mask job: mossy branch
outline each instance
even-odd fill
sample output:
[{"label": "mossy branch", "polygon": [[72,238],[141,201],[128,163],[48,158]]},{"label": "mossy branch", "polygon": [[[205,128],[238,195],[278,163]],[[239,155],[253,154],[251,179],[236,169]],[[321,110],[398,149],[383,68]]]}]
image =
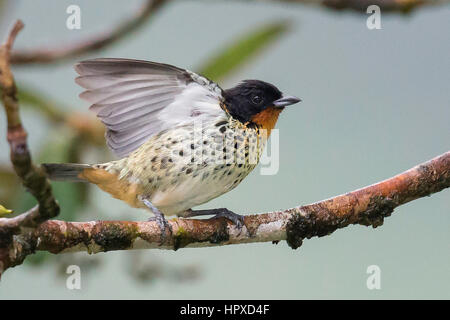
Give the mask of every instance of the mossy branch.
[{"label": "mossy branch", "polygon": [[22,124],[19,112],[19,105],[17,97],[17,90],[13,75],[10,69],[10,53],[15,39],[17,35],[23,27],[23,23],[19,20],[14,25],[5,43],[0,46],[0,77],[1,101],[5,109],[7,121],[7,137],[10,147],[10,157],[15,172],[29,192],[35,197],[39,205],[27,213],[13,219],[2,218],[0,222],[0,276],[4,269],[6,269],[11,262],[9,259],[10,254],[9,250],[15,235],[20,233],[23,227],[35,227],[45,220],[55,217],[59,214],[59,206],[53,196],[50,184],[45,173],[38,167],[33,164],[27,143],[27,134]]},{"label": "mossy branch", "polygon": [[[169,219],[172,233],[167,230],[166,237],[161,237],[161,232],[156,222],[105,221],[73,222],[50,220],[41,224],[35,229],[23,229],[9,245],[8,267],[12,267],[21,263],[29,255],[37,251],[46,251],[56,254],[68,252],[83,251],[94,253],[115,250],[146,249],[170,249],[175,250],[186,247],[190,248],[259,242],[276,242],[284,240],[294,249],[298,248],[304,239],[316,236],[321,237],[352,224],[357,224],[376,227],[381,225],[386,217],[390,215],[396,207],[418,198],[424,197],[440,191],[450,186],[450,151],[391,178],[373,185],[326,200],[281,211],[245,216],[244,227],[240,230],[224,218],[215,218],[206,220],[186,219]],[[0,230],[9,219],[0,219]],[[0,231],[0,243],[2,236]]]}]

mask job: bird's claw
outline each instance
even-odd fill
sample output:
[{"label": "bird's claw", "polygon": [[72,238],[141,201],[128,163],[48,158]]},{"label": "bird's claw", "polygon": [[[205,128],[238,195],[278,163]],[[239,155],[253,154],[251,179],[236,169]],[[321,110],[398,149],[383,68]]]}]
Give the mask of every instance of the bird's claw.
[{"label": "bird's claw", "polygon": [[148,221],[155,221],[158,225],[159,228],[161,232],[161,238],[160,243],[162,244],[165,242],[166,238],[166,230],[168,229],[170,233],[171,234],[172,234],[172,230],[171,226],[168,222],[163,215],[155,215],[155,216],[148,219]]},{"label": "bird's claw", "polygon": [[148,221],[155,221],[158,225],[159,228],[161,232],[161,237],[160,244],[164,243],[166,239],[166,228],[169,229],[171,235],[172,233],[172,229],[170,225],[166,219],[165,218],[163,213],[156,207],[146,198],[141,196],[139,196],[139,200],[143,202],[154,214],[155,216],[148,219]]},{"label": "bird's claw", "polygon": [[231,221],[239,230],[242,229],[242,228],[244,224],[244,216],[237,214],[225,208],[224,208],[212,218],[216,218],[223,217]]}]

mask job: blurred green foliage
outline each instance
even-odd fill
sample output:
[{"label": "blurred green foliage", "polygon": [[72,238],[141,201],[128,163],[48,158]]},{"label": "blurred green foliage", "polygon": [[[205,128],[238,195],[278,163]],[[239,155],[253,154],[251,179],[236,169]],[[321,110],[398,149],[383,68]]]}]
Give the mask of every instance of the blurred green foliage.
[{"label": "blurred green foliage", "polygon": [[248,62],[264,49],[271,45],[288,31],[290,23],[286,21],[278,21],[260,27],[250,32],[245,34],[239,39],[221,50],[220,53],[207,60],[205,64],[198,69],[199,73],[214,81],[217,81],[229,75],[243,64]]},{"label": "blurred green foliage", "polygon": [[62,105],[62,104],[58,102],[54,102],[53,99],[47,96],[40,92],[38,93],[33,89],[21,83],[17,84],[18,90],[18,98],[21,103],[21,106],[28,106],[40,112],[46,116],[50,120],[57,121],[61,121],[65,118],[65,114],[63,110],[69,110]]}]

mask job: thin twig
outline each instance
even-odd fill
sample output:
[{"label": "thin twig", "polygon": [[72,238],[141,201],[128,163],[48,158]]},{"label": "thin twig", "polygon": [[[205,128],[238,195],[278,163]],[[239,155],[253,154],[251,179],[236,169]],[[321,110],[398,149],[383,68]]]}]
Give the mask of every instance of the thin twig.
[{"label": "thin twig", "polygon": [[0,76],[1,100],[4,106],[7,117],[7,137],[10,147],[10,156],[14,170],[22,183],[37,200],[39,205],[26,214],[16,218],[11,219],[7,219],[8,223],[4,224],[0,229],[0,275],[8,262],[8,244],[11,243],[14,235],[20,232],[20,228],[24,226],[29,227],[35,227],[45,220],[52,218],[58,215],[59,211],[59,206],[52,194],[51,186],[44,172],[39,168],[33,165],[27,143],[27,134],[22,125],[19,110],[19,105],[17,97],[17,89],[15,83],[14,78],[10,69],[10,52],[17,34],[25,26],[19,19],[14,25],[5,43],[0,46]]},{"label": "thin twig", "polygon": [[17,90],[13,76],[11,71],[9,62],[10,54],[14,40],[18,33],[25,26],[19,19],[14,25],[9,35],[7,40],[0,48],[0,85],[2,89],[2,94],[1,99],[6,111],[7,119],[7,139],[10,145],[10,155],[13,166],[16,173],[21,179],[23,184],[28,190],[37,200],[39,204],[39,215],[37,216],[36,225],[41,222],[58,215],[59,211],[59,207],[52,194],[51,187],[45,173],[39,168],[33,165],[27,143],[27,134],[22,125],[19,112],[19,105],[17,97]]},{"label": "thin twig", "polygon": [[145,4],[138,11],[138,12],[126,21],[111,31],[106,32],[91,39],[81,41],[81,42],[61,47],[45,48],[26,51],[19,51],[13,52],[11,59],[11,63],[16,64],[50,63],[54,62],[58,62],[76,57],[80,55],[85,54],[99,50],[117,41],[130,34],[144,24],[151,15],[158,11],[167,0],[146,0]]},{"label": "thin twig", "polygon": [[307,4],[323,6],[333,10],[351,10],[359,12],[366,13],[367,8],[372,5],[377,5],[382,12],[403,13],[409,13],[420,7],[429,6],[441,5],[449,2],[449,0],[274,0],[280,2],[285,2],[303,4]]}]

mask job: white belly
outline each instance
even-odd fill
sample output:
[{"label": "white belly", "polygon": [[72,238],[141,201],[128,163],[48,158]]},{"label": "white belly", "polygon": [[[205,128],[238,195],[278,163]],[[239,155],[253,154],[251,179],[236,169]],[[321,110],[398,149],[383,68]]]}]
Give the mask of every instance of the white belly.
[{"label": "white belly", "polygon": [[[191,177],[175,185],[169,187],[163,191],[159,190],[152,194],[151,198],[151,202],[165,214],[170,215],[181,214],[185,211],[199,205],[207,202],[235,188],[248,174],[256,165],[250,165],[239,168],[234,163],[230,166],[225,166],[222,170],[218,164],[216,170],[213,168],[205,168],[195,177]],[[207,178],[203,178],[204,173],[209,173]]]}]

